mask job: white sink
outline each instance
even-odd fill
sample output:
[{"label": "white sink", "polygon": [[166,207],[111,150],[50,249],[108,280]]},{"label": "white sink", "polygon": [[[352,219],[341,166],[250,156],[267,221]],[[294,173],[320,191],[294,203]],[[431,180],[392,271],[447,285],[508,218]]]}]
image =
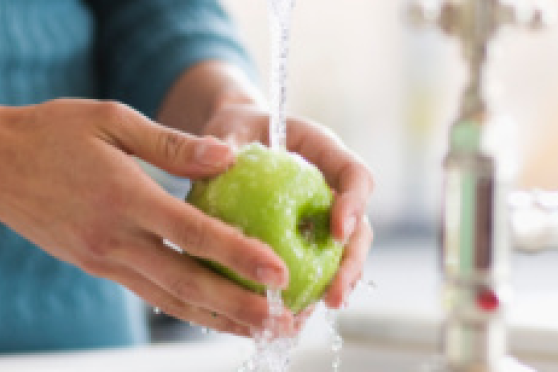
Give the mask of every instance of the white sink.
[{"label": "white sink", "polygon": [[[243,342],[207,342],[191,344],[166,344],[139,348],[86,352],[0,357],[0,371],[5,372],[101,372],[236,372],[237,368],[250,356],[253,350],[251,343]],[[397,351],[384,348],[350,344],[343,346],[340,372],[417,372],[421,371],[420,367],[430,359],[429,355],[417,352]],[[294,352],[290,372],[325,372],[332,371],[333,353],[324,347],[301,347]]]},{"label": "white sink", "polygon": [[[139,348],[86,352],[0,357],[0,371],[5,372],[173,372],[235,372],[240,365],[252,352],[251,342],[243,341],[226,342],[209,342],[182,344],[166,344]],[[346,344],[343,349],[340,372],[424,372],[423,367],[434,359],[430,353],[416,350],[398,350],[378,345]],[[301,347],[295,351],[290,372],[325,372],[332,371],[332,352],[323,347]],[[539,362],[529,364],[540,372],[558,372],[558,367],[549,362]]]},{"label": "white sink", "polygon": [[[193,372],[234,372],[251,354],[253,350],[250,343],[242,342],[205,342],[192,344],[166,344],[139,348],[86,352],[0,357],[0,371],[5,372],[77,372]],[[341,372],[417,371],[421,360],[426,360],[423,355],[369,349],[361,346],[346,345],[342,352]],[[292,365],[289,372],[332,371],[332,352],[324,348],[303,348],[296,349],[293,355]]]}]

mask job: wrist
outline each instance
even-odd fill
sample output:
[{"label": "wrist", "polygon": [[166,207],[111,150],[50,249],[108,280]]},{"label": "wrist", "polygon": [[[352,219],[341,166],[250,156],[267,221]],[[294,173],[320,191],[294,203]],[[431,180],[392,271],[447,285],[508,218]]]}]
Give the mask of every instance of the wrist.
[{"label": "wrist", "polygon": [[157,117],[158,121],[165,125],[198,135],[202,133],[207,123],[220,111],[229,105],[254,105],[265,108],[265,102],[260,92],[242,71],[236,67],[219,61],[206,61],[191,68],[183,74],[173,86],[162,104]]},{"label": "wrist", "polygon": [[229,71],[228,80],[215,95],[213,101],[211,108],[211,117],[217,112],[226,107],[232,105],[249,105],[261,108],[267,108],[267,103],[261,92],[243,73],[238,70],[234,71]]}]

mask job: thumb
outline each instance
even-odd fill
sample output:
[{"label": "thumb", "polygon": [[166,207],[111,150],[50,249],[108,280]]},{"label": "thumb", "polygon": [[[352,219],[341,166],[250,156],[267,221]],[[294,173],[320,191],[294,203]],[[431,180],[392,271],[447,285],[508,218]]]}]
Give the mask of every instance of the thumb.
[{"label": "thumb", "polygon": [[213,176],[223,172],[234,163],[235,153],[232,147],[214,137],[208,136],[200,137],[188,134],[163,126],[152,121],[142,115],[138,115],[137,120],[127,121],[124,131],[119,134],[117,140],[124,147],[127,152],[172,174],[195,179]]}]

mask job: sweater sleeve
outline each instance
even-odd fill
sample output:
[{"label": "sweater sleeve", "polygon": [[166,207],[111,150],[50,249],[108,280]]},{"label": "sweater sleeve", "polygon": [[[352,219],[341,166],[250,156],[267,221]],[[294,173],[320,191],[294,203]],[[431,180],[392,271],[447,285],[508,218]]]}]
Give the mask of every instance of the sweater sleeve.
[{"label": "sweater sleeve", "polygon": [[183,71],[197,63],[206,60],[220,60],[232,63],[246,71],[248,75],[254,77],[254,66],[240,42],[237,32],[233,23],[217,0],[86,0],[97,22],[97,63],[103,97],[122,101],[141,111],[148,116],[154,117],[165,95],[173,83]]}]

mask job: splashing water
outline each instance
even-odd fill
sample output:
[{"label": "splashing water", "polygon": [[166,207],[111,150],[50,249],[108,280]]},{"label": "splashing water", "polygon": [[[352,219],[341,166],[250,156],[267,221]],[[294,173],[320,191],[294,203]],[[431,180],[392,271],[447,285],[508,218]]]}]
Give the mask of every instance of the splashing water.
[{"label": "splashing water", "polygon": [[256,345],[256,351],[254,355],[239,368],[237,372],[287,372],[289,368],[291,352],[297,344],[298,340],[296,337],[274,336],[273,331],[279,328],[277,322],[283,311],[283,303],[280,290],[268,289],[267,296],[270,316],[262,332],[257,332],[253,335]]},{"label": "splashing water", "polygon": [[343,340],[337,329],[336,319],[337,315],[337,311],[328,309],[325,316],[326,322],[331,339],[331,349],[333,353],[332,368],[332,372],[339,372],[341,364],[341,351],[343,344]]},{"label": "splashing water", "polygon": [[268,0],[270,17],[272,54],[271,63],[271,80],[270,84],[271,88],[270,97],[271,105],[269,134],[270,132],[270,144],[272,148],[286,148],[286,92],[287,66],[289,46],[291,13],[294,5],[294,0]]}]

